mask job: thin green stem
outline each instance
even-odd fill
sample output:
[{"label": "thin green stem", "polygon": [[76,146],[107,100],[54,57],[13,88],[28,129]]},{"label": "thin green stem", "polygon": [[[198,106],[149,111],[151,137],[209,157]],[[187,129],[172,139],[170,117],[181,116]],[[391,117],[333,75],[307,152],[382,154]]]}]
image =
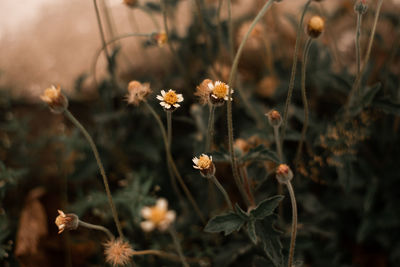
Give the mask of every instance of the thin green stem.
[{"label": "thin green stem", "polygon": [[231,60],[232,62],[234,59],[234,49],[233,32],[233,28],[232,9],[232,5],[231,0],[227,0],[228,19],[228,31],[229,35],[228,39],[229,47],[229,52]]},{"label": "thin green stem", "polygon": [[224,188],[220,183],[216,177],[214,176],[216,175],[211,175],[209,176],[212,181],[217,187],[223,195],[228,206],[233,210],[234,210],[234,207],[229,197],[229,196]]},{"label": "thin green stem", "polygon": [[111,208],[112,214],[118,231],[120,238],[124,237],[116,208],[113,201],[107,177],[102,163],[96,146],[92,138],[81,123],[72,115],[68,109],[67,108],[64,112],[67,118],[80,130],[87,140],[93,152],[103,180],[109,204]]},{"label": "thin green stem", "polygon": [[295,160],[296,166],[299,162],[303,144],[305,140],[307,130],[309,121],[309,110],[307,97],[306,92],[306,76],[307,62],[309,50],[311,46],[313,38],[309,37],[306,43],[303,53],[302,63],[301,78],[301,88],[302,98],[304,109],[304,118],[302,131],[300,140],[298,146]]},{"label": "thin green stem", "polygon": [[222,36],[223,36],[221,21],[221,11],[223,0],[219,0],[218,2],[217,13],[217,37],[219,46],[219,50],[220,52],[223,46]]},{"label": "thin green stem", "polygon": [[275,126],[273,127],[274,131],[274,135],[276,146],[278,157],[281,164],[283,161],[283,155],[282,148],[279,136],[279,126]]},{"label": "thin green stem", "polygon": [[162,122],[159,116],[155,111],[151,105],[146,101],[144,101],[146,107],[150,112],[156,120],[159,126],[163,139],[167,156],[168,163],[171,167],[173,172],[178,180],[178,181],[182,187],[187,197],[191,203],[197,214],[201,220],[203,224],[205,224],[205,220],[197,204],[189,190],[186,185],[180,174],[172,157],[168,143],[168,140],[166,131]]},{"label": "thin green stem", "polygon": [[288,90],[288,94],[287,96],[285,105],[281,131],[281,140],[282,146],[283,148],[283,144],[286,132],[287,123],[289,106],[290,106],[292,96],[294,87],[294,83],[297,69],[297,64],[298,52],[302,34],[303,32],[303,24],[305,15],[312,1],[313,0],[308,0],[303,9],[300,20],[297,29],[295,46],[292,65],[291,73]]},{"label": "thin green stem", "polygon": [[298,218],[297,211],[297,207],[295,195],[292,185],[290,181],[289,180],[286,184],[286,185],[288,189],[291,201],[292,209],[292,222],[291,237],[289,254],[288,259],[288,267],[292,267],[293,265],[293,259],[295,246],[297,231],[297,222]]},{"label": "thin green stem", "polygon": [[357,73],[357,77],[359,74],[361,69],[361,65],[360,46],[361,29],[362,21],[362,14],[359,12],[357,12],[357,17],[356,36],[355,43],[356,53],[356,57]]},{"label": "thin green stem", "polygon": [[93,0],[96,16],[99,29],[99,31],[102,43],[105,48],[105,53],[107,58],[107,62],[110,64],[111,63],[111,59],[110,54],[106,46],[106,41],[104,33],[102,24],[99,10],[97,2],[97,0]]},{"label": "thin green stem", "polygon": [[375,36],[376,28],[378,21],[382,4],[383,4],[383,0],[379,0],[375,14],[373,26],[371,32],[367,50],[361,70],[357,76],[350,92],[347,103],[346,108],[346,112],[345,110],[346,117],[349,116],[349,110],[350,106],[352,103],[354,95],[359,89],[363,74],[367,66],[369,59],[372,47],[373,41]]},{"label": "thin green stem", "polygon": [[[269,0],[263,7],[257,15],[253,21],[242,41],[236,54],[233,62],[229,78],[229,85],[227,107],[228,134],[229,147],[230,157],[232,170],[235,182],[244,200],[245,200],[248,205],[249,201],[244,190],[241,179],[238,172],[237,165],[236,157],[234,152],[233,141],[234,143],[233,132],[232,107],[232,98],[231,100],[232,92],[232,87],[237,70],[240,57],[242,53],[245,44],[251,32],[254,28],[258,22],[263,16],[275,0]],[[241,90],[238,88],[238,91],[241,95]]]},{"label": "thin green stem", "polygon": [[211,151],[212,143],[213,143],[214,125],[214,121],[215,107],[213,104],[209,104],[209,113],[208,124],[208,128],[207,132],[205,150],[206,152]]},{"label": "thin green stem", "polygon": [[91,224],[83,221],[79,220],[78,224],[80,227],[84,227],[87,228],[101,231],[105,233],[108,237],[111,240],[115,239],[115,237],[107,228],[100,225]]},{"label": "thin green stem", "polygon": [[168,230],[172,238],[176,249],[181,261],[183,266],[186,267],[190,267],[183,253],[182,248],[179,241],[177,234],[173,226],[170,226]]},{"label": "thin green stem", "polygon": [[172,135],[172,111],[166,111],[167,123],[167,138],[169,147],[171,147]]}]

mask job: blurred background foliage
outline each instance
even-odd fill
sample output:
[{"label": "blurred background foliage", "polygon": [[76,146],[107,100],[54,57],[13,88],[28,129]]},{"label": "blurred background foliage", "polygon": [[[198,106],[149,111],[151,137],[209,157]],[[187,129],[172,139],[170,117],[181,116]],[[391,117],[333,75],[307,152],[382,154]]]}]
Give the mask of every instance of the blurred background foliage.
[{"label": "blurred background foliage", "polygon": [[[322,37],[313,43],[310,52],[306,83],[310,106],[310,124],[300,166],[295,170],[294,186],[298,201],[299,227],[295,254],[296,266],[395,266],[400,260],[400,214],[397,207],[399,201],[400,105],[400,21],[398,12],[390,1],[383,6],[371,56],[357,101],[351,104],[351,117],[344,117],[344,106],[355,78],[354,43],[339,36],[343,31],[354,33],[355,24],[354,1],[345,1],[327,14],[323,3],[312,3],[310,13],[325,16],[327,28]],[[118,73],[118,64],[123,58],[118,45],[112,47],[114,56],[106,78],[99,81],[91,98],[79,98],[80,93],[90,71],[76,78],[75,97],[70,99],[70,109],[87,128],[95,140],[110,180],[113,196],[127,237],[135,249],[156,249],[175,251],[169,236],[159,232],[146,234],[139,228],[141,207],[155,203],[156,197],[165,197],[178,215],[176,225],[186,256],[211,262],[211,266],[283,266],[288,251],[291,213],[289,197],[284,198],[282,218],[275,214],[257,222],[255,231],[261,242],[253,244],[248,234],[248,226],[229,235],[206,233],[182,192],[175,193],[170,183],[162,138],[156,123],[144,107],[127,106],[124,100],[127,83],[132,79],[150,83],[154,92],[148,100],[165,122],[165,114],[154,97],[162,89],[172,88],[183,94],[185,99],[181,107],[173,115],[172,153],[185,180],[207,218],[223,213],[227,208],[218,192],[192,168],[191,158],[202,153],[207,125],[208,109],[199,105],[194,93],[197,85],[205,78],[226,81],[230,70],[228,21],[223,17],[220,30],[217,23],[217,4],[200,0],[203,25],[196,14],[185,36],[177,34],[171,20],[169,42],[174,47],[173,62],[159,74]],[[103,266],[102,233],[81,229],[58,236],[54,221],[58,209],[75,213],[86,221],[104,225],[116,233],[96,164],[89,146],[80,133],[61,115],[53,115],[41,104],[10,98],[8,88],[2,88],[0,99],[0,264],[4,266]],[[273,108],[283,112],[286,97],[299,10],[294,14],[276,13],[271,9],[252,33],[240,62],[237,86],[241,89],[255,111],[246,110],[238,94],[234,94],[233,115],[236,152],[247,172],[257,203],[278,193],[273,173],[276,159],[273,132],[263,114]],[[247,210],[233,182],[227,149],[226,106],[216,109],[214,158],[218,177],[238,209]],[[304,118],[300,92],[300,75],[298,70],[284,149],[285,161],[292,166]],[[235,50],[255,13],[234,19]],[[136,266],[178,266],[178,263],[150,256],[134,258]],[[363,48],[370,31],[376,1],[367,1],[369,7],[363,30]],[[179,1],[164,1],[170,18],[177,16]],[[161,15],[162,7],[158,2],[140,3],[155,15]],[[149,41],[143,41],[143,51],[157,45]]]}]

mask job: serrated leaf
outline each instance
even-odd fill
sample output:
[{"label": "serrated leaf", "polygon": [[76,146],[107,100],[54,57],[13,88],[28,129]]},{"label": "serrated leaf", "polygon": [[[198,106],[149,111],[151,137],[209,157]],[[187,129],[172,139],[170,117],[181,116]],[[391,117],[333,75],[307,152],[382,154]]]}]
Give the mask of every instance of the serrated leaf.
[{"label": "serrated leaf", "polygon": [[212,233],[221,232],[223,231],[225,235],[228,235],[235,231],[241,230],[240,229],[246,221],[239,216],[238,214],[230,212],[230,213],[222,215],[219,215],[214,217],[209,220],[204,230],[204,231]]},{"label": "serrated leaf", "polygon": [[279,159],[276,153],[273,151],[267,148],[263,145],[260,145],[256,147],[251,149],[250,149],[248,153],[239,159],[239,160],[243,162],[250,161],[261,161],[270,160],[279,163]]},{"label": "serrated leaf", "polygon": [[271,215],[275,209],[277,207],[284,197],[285,196],[280,195],[276,195],[276,196],[269,198],[266,199],[259,203],[257,207],[250,212],[250,213],[255,219],[260,220],[264,219],[267,216]]},{"label": "serrated leaf", "polygon": [[254,244],[257,244],[257,238],[255,228],[255,220],[250,220],[247,225],[247,228],[248,234],[250,238]]}]

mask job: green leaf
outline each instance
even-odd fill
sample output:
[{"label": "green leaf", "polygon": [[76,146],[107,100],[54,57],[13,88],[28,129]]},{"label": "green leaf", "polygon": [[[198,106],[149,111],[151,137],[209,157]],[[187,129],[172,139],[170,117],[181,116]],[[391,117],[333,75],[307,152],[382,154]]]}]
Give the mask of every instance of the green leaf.
[{"label": "green leaf", "polygon": [[259,203],[257,207],[250,212],[250,213],[255,219],[260,220],[264,219],[267,216],[271,215],[275,209],[277,207],[284,197],[285,196],[279,195],[277,195],[270,198],[268,198]]},{"label": "green leaf", "polygon": [[245,211],[241,209],[239,205],[236,202],[235,207],[236,213],[244,220],[248,220],[250,217]]},{"label": "green leaf", "polygon": [[280,241],[280,235],[281,233],[275,230],[273,225],[274,219],[272,215],[271,217],[267,217],[261,221],[257,221],[256,226],[256,234],[260,239],[262,243],[264,251],[268,259],[272,262],[273,266],[278,267],[283,266],[284,261],[282,251],[282,245]]},{"label": "green leaf", "polygon": [[254,220],[250,220],[247,225],[247,230],[250,238],[254,244],[257,244],[257,238],[255,228],[255,223],[256,221]]},{"label": "green leaf", "polygon": [[238,231],[243,225],[246,222],[242,217],[235,213],[229,212],[231,213],[216,216],[210,219],[206,226],[204,230],[207,232],[213,233],[220,232],[224,231],[225,235],[229,235],[230,234],[234,231]]},{"label": "green leaf", "polygon": [[260,145],[256,147],[251,149],[250,149],[248,153],[239,159],[243,162],[250,161],[261,161],[270,160],[279,163],[279,159],[276,153],[273,151],[267,148],[263,145]]}]

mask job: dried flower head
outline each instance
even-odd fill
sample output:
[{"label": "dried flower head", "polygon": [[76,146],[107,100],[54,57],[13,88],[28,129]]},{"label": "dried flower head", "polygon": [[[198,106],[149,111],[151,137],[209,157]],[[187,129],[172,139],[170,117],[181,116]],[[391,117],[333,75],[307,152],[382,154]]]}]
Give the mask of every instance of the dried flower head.
[{"label": "dried flower head", "polygon": [[325,25],[324,19],[319,16],[312,16],[307,25],[307,31],[308,35],[312,38],[317,38],[323,32],[324,28],[324,23]]},{"label": "dried flower head", "polygon": [[138,2],[138,0],[123,0],[123,3],[128,6],[130,7],[134,7],[137,6]]},{"label": "dried flower head", "polygon": [[57,216],[55,220],[55,224],[57,225],[59,230],[58,234],[60,234],[65,230],[75,230],[78,228],[79,224],[79,219],[77,215],[71,213],[69,214],[65,214],[63,211],[59,210],[58,211],[59,215]]},{"label": "dried flower head", "polygon": [[110,240],[103,244],[105,248],[104,253],[106,257],[106,262],[113,265],[114,266],[125,265],[130,262],[130,257],[134,255],[134,251],[129,243],[120,239],[112,239],[114,240]]},{"label": "dried flower head", "polygon": [[196,92],[193,94],[199,98],[199,101],[202,106],[203,105],[207,104],[209,101],[210,94],[210,90],[208,86],[209,83],[212,83],[212,80],[208,79],[204,79],[201,84],[196,87]]},{"label": "dried flower head", "polygon": [[147,207],[142,208],[141,213],[142,217],[146,219],[145,221],[141,222],[140,226],[141,226],[142,230],[146,232],[150,232],[156,228],[161,231],[164,231],[168,229],[171,223],[175,222],[176,214],[174,210],[168,210],[168,203],[166,199],[160,197],[157,201],[155,206]]},{"label": "dried flower head", "polygon": [[278,127],[280,126],[282,122],[282,118],[279,112],[275,110],[271,110],[271,111],[265,114],[267,116],[269,123],[272,127]]},{"label": "dried flower head", "polygon": [[276,172],[276,177],[279,183],[285,184],[293,179],[293,173],[288,165],[284,164],[281,164],[277,167]]},{"label": "dried flower head", "polygon": [[212,156],[209,156],[205,154],[202,154],[199,158],[195,157],[192,160],[195,165],[193,165],[193,168],[198,169],[203,176],[206,177],[210,176],[215,174],[215,167],[212,161]]},{"label": "dried flower head", "polygon": [[50,88],[45,89],[43,93],[44,94],[39,97],[46,103],[47,103],[50,109],[53,113],[59,114],[61,113],[68,108],[68,99],[61,93],[61,89],[60,86],[55,87],[53,84]]},{"label": "dried flower head", "polygon": [[156,98],[161,101],[160,104],[166,111],[172,111],[181,106],[178,104],[184,100],[182,94],[176,94],[175,90],[169,89],[168,93],[163,90],[161,90],[161,95],[157,95],[157,97]]},{"label": "dried flower head", "polygon": [[168,42],[168,37],[166,33],[164,32],[159,32],[157,33],[153,33],[151,36],[152,41],[153,41],[160,47],[161,47]]},{"label": "dried flower head", "polygon": [[[228,98],[229,86],[226,84],[220,81],[216,81],[215,83],[210,82],[208,85],[210,93],[210,102],[214,105],[222,105],[226,100],[227,102]],[[235,90],[231,89],[231,93],[235,92],[233,91]]]},{"label": "dried flower head", "polygon": [[360,0],[362,1],[357,2],[354,7],[355,12],[360,14],[361,15],[365,14],[367,12],[368,8],[368,6],[365,0]]},{"label": "dried flower head", "polygon": [[126,96],[126,100],[128,104],[132,104],[136,106],[146,98],[152,91],[151,91],[149,83],[143,83],[143,84],[137,81],[131,81],[128,85],[128,93]]}]

